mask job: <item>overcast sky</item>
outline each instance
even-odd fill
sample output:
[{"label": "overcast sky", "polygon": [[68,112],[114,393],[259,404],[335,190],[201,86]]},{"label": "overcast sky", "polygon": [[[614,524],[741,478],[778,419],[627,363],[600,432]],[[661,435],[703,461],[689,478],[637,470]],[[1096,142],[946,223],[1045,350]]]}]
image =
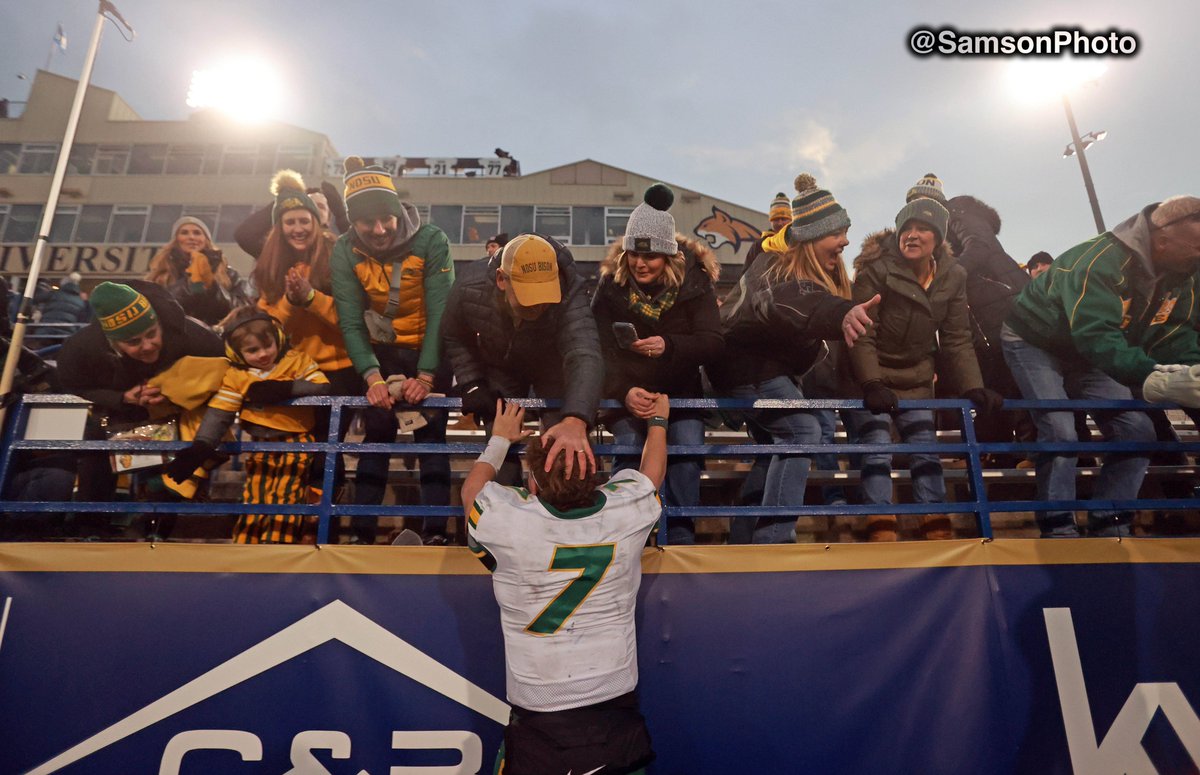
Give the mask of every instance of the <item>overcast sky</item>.
[{"label": "overcast sky", "polygon": [[[654,2],[454,2],[266,0],[114,0],[139,35],[128,44],[108,25],[92,81],[121,94],[144,119],[184,119],[190,74],[232,55],[256,53],[279,64],[287,86],[279,119],[327,134],[342,155],[480,156],[502,146],[519,159],[526,173],[587,157],[760,210],[801,171],[810,172],[848,208],[852,220],[850,257],[866,233],[890,225],[908,187],[925,171],[939,174],[949,195],[972,194],[996,207],[1004,222],[1000,240],[1019,261],[1042,248],[1057,254],[1095,232],[1077,161],[1060,158],[1070,134],[1059,101],[1029,104],[1016,98],[1004,75],[1010,59],[916,58],[908,50],[909,31],[920,24],[976,31],[1037,30],[1069,25],[1101,33],[1115,27],[1141,38],[1136,57],[1110,60],[1100,81],[1071,94],[1081,132],[1105,129],[1110,135],[1087,154],[1108,227],[1149,203],[1177,193],[1200,194],[1200,155],[1197,150],[1200,2],[1024,1],[967,8],[962,2]],[[0,96],[24,100],[29,84],[16,76],[43,67],[59,21],[69,40],[67,52],[53,56],[51,71],[74,78],[79,75],[97,4],[89,0],[0,0]]]}]

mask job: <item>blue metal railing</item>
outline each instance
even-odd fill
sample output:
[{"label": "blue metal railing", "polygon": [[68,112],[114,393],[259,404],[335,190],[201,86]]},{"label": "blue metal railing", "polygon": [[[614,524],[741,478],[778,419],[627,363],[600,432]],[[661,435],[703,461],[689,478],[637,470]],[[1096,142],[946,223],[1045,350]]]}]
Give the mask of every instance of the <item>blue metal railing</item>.
[{"label": "blue metal railing", "polygon": [[[832,453],[840,456],[869,452],[905,453],[928,452],[965,458],[971,500],[934,504],[887,504],[887,514],[973,513],[981,538],[992,538],[991,514],[996,513],[1061,510],[1199,509],[1200,497],[1123,500],[1021,501],[990,501],[987,495],[980,457],[992,453],[1081,452],[1200,452],[1200,442],[1161,442],[987,443],[977,441],[971,402],[959,399],[900,401],[900,409],[953,410],[962,420],[961,443],[907,444],[713,444],[668,446],[668,454],[719,457]],[[483,451],[484,443],[419,444],[415,443],[368,444],[338,441],[346,410],[369,406],[365,398],[336,396],[296,399],[292,404],[330,407],[329,435],[325,441],[304,443],[260,442],[228,442],[221,447],[225,452],[298,451],[326,453],[321,502],[314,504],[279,505],[202,502],[139,502],[135,509],[142,514],[294,514],[318,517],[317,543],[328,543],[331,520],[336,517],[385,516],[402,511],[405,517],[449,518],[462,515],[461,506],[386,506],[337,504],[333,500],[337,455],[371,453],[414,455],[439,454],[474,457]],[[0,489],[8,484],[14,454],[33,451],[169,452],[185,448],[189,442],[122,441],[36,441],[23,439],[31,408],[79,406],[76,396],[26,395],[13,407],[0,450]],[[879,505],[730,506],[665,507],[663,523],[669,517],[738,517],[743,518],[834,515],[860,516],[881,513]],[[672,399],[671,408],[712,410],[863,409],[862,401],[810,399],[794,400]],[[1136,410],[1172,408],[1139,401],[1011,401],[1005,402],[1005,409]],[[7,502],[4,510],[34,513],[84,513],[128,511],[128,504],[108,502]],[[594,444],[595,455],[638,455],[641,447]],[[429,398],[419,408],[443,410],[460,409],[458,398]],[[513,402],[529,408],[555,408],[560,402],[517,398]],[[620,402],[604,401],[601,409],[620,408]],[[666,541],[666,529],[660,531],[660,540]]]}]

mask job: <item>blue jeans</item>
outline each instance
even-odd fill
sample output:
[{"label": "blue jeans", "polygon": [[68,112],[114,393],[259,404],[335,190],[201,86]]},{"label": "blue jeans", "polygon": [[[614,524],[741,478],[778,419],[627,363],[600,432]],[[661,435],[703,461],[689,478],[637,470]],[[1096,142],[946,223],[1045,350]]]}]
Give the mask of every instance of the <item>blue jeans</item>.
[{"label": "blue jeans", "polygon": [[[1081,359],[1060,358],[1022,340],[1006,338],[1001,341],[1005,358],[1024,397],[1030,400],[1068,399],[1083,400],[1128,400],[1132,398],[1131,390]],[[1133,499],[1137,497],[1149,463],[1149,456],[1143,453],[1110,453],[1105,455],[1101,471],[1092,494],[1096,500]],[[1038,499],[1043,500],[1072,500],[1076,498],[1075,473],[1078,452],[1066,453],[1040,453],[1035,456]],[[1105,440],[1123,442],[1154,442],[1156,437],[1152,421],[1142,412],[1132,411],[1091,412]],[[1030,410],[1038,432],[1038,442],[1077,442],[1074,411]],[[1089,512],[1088,527],[1092,535],[1129,535],[1133,512],[1097,509]],[[1043,537],[1074,537],[1079,535],[1073,510],[1050,510],[1036,515]]]},{"label": "blue jeans", "polygon": [[[702,457],[670,455],[667,468],[665,482],[665,499],[667,506],[698,506],[700,502],[700,476],[702,464]],[[667,439],[669,445],[699,445],[704,443],[704,423],[699,416],[684,412],[678,418],[673,414],[669,419]],[[626,414],[608,425],[617,445],[643,446],[647,427],[645,421]],[[694,518],[676,517],[667,520],[667,544],[695,544]],[[639,467],[640,458],[633,456],[617,456],[614,461],[613,471]]]},{"label": "blue jeans", "polygon": [[[844,413],[851,442],[867,444],[888,444],[892,442],[891,427],[893,420],[902,443],[917,444],[931,444],[936,442],[936,430],[932,410],[920,409],[901,410],[893,416],[886,414],[872,414],[864,410],[855,410]],[[942,467],[939,456],[931,453],[909,453],[909,468],[914,500],[918,503],[944,503],[946,493]],[[868,452],[861,455],[861,486],[863,502],[867,504],[892,504],[893,487],[891,479],[892,455],[885,452]]]},{"label": "blue jeans", "polygon": [[[761,506],[803,506],[807,479],[812,462],[809,456],[787,454],[772,456],[767,472]],[[820,424],[809,410],[756,410],[748,413],[748,418],[771,435],[774,444],[818,444],[821,437]],[[800,399],[804,397],[798,386],[784,375],[757,383],[735,386],[729,390],[730,397],[745,399]],[[794,543],[796,515],[782,518],[761,518],[757,520],[752,539],[752,543]]]}]

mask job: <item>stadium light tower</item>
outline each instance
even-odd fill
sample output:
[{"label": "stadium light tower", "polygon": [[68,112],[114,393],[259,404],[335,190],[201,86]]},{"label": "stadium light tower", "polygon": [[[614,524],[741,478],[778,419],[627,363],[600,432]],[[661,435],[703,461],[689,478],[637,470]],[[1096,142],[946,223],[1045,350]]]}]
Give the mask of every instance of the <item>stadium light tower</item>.
[{"label": "stadium light tower", "polygon": [[1020,98],[1031,101],[1041,99],[1052,95],[1060,97],[1071,133],[1072,142],[1069,147],[1078,158],[1085,188],[1098,233],[1106,230],[1085,153],[1085,148],[1106,136],[1106,132],[1091,132],[1086,139],[1080,136],[1067,92],[1083,84],[1096,81],[1107,67],[1101,61],[1072,59],[1051,61],[1026,59],[1015,61],[1009,69],[1010,81]]}]

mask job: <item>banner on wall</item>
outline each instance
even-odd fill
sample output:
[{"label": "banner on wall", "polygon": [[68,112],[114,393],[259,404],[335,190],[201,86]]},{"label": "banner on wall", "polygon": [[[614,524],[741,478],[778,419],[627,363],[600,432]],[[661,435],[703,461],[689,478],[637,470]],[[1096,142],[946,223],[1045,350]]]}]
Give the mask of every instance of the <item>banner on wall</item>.
[{"label": "banner on wall", "polygon": [[[1194,771],[1200,762],[1200,724],[1193,704],[1200,698],[1200,541],[943,542],[939,545],[673,548],[647,552],[638,618],[641,702],[658,752],[654,773],[924,772],[1137,773]],[[489,578],[465,550],[427,548],[7,545],[0,555],[0,772],[323,773],[411,775],[490,772],[505,720],[503,646]]]}]

